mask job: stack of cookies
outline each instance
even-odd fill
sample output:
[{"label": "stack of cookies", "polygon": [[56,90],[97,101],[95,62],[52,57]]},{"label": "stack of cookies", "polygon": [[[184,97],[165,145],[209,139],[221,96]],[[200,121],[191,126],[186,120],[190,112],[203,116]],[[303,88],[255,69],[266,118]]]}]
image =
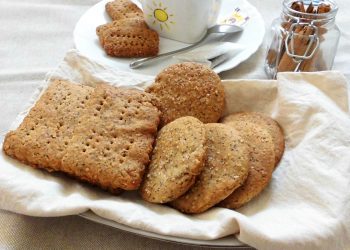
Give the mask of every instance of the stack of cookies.
[{"label": "stack of cookies", "polygon": [[273,170],[281,159],[284,149],[284,137],[281,128],[274,120],[260,113],[244,112],[229,115],[218,122],[224,110],[225,102],[225,94],[219,76],[206,66],[194,63],[184,63],[171,66],[158,75],[153,85],[146,90],[159,98],[159,108],[162,112],[160,126],[163,126],[158,134],[150,165],[140,189],[142,198],[152,203],[167,203],[180,211],[187,213],[202,213],[214,205],[234,209],[241,207],[259,194],[268,184],[271,179]]},{"label": "stack of cookies", "polygon": [[123,190],[138,190],[144,200],[154,203],[168,204],[182,212],[191,214],[203,212],[214,206],[236,209],[242,206],[258,195],[269,184],[273,172],[280,160],[284,151],[284,138],[282,130],[276,121],[260,113],[250,112],[242,112],[229,115],[221,119],[225,106],[225,92],[219,76],[208,67],[195,63],[181,63],[169,67],[161,72],[146,92],[117,88],[99,83],[95,88],[59,80],[52,82],[17,129],[8,133],[5,138],[3,149],[6,154],[36,168],[41,168],[51,171],[58,171],[98,186],[115,194]]},{"label": "stack of cookies", "polygon": [[108,55],[119,57],[144,57],[157,55],[159,50],[159,37],[156,31],[149,29],[144,19],[142,10],[129,0],[115,0],[106,4],[106,11],[112,20],[112,22],[97,27],[96,32],[99,38],[100,43]]}]

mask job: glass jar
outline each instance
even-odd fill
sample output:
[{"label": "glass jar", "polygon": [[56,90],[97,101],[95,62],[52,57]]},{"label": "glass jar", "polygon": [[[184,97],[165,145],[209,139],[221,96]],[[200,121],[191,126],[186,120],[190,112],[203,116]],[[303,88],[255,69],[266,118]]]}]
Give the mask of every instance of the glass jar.
[{"label": "glass jar", "polygon": [[336,2],[329,0],[299,1],[283,0],[283,10],[281,16],[273,21],[269,39],[265,63],[265,70],[269,78],[276,78],[277,73],[286,71],[297,72],[301,71],[306,72],[330,70],[333,64],[340,36],[340,31],[335,23],[335,19],[338,9]]}]

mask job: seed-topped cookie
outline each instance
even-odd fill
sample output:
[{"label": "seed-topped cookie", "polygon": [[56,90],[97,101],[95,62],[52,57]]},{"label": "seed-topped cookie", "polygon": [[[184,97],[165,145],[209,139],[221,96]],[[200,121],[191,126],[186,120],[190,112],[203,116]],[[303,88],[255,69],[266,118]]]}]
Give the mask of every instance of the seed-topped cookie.
[{"label": "seed-topped cookie", "polygon": [[284,151],[285,145],[284,135],[282,129],[276,121],[269,117],[261,113],[255,112],[241,112],[233,114],[227,116],[223,118],[222,123],[226,124],[230,124],[230,122],[238,121],[247,121],[258,124],[258,125],[263,127],[267,129],[269,132],[272,138],[274,143],[275,159],[275,166],[277,166],[279,162],[282,157]]},{"label": "seed-topped cookie", "polygon": [[204,123],[213,123],[218,121],[222,114],[225,104],[225,96],[224,89],[219,76],[212,70],[208,67],[198,63],[191,63],[187,62],[173,65],[165,69],[160,73],[157,76],[154,84],[149,87],[146,91],[154,94],[160,99],[160,108],[162,112],[161,125],[162,126],[182,116],[192,116],[197,118]]},{"label": "seed-topped cookie", "polygon": [[202,172],[198,177],[195,183],[186,194],[170,203],[172,206],[181,211],[187,213],[200,213],[205,211],[227,197],[229,195],[236,189],[243,184],[248,175],[248,162],[249,156],[247,146],[236,130],[228,125],[214,123],[205,125],[207,138],[207,156],[205,165]]},{"label": "seed-topped cookie", "polygon": [[193,184],[196,178],[202,170],[204,165],[206,153],[206,148],[205,144],[206,138],[204,124],[194,117],[182,117],[166,125],[159,132],[156,141],[148,171],[141,186],[140,191],[142,198],[147,201],[155,203],[166,203],[175,199],[184,194]]},{"label": "seed-topped cookie", "polygon": [[242,121],[238,120],[238,121],[227,123],[237,130],[241,136],[246,142],[248,146],[249,156],[249,171],[247,179],[242,186],[235,190],[235,191],[219,204],[219,206],[235,209],[241,207],[255,197],[267,186],[271,179],[274,168],[275,161],[274,148],[274,143],[267,129],[248,121]]}]

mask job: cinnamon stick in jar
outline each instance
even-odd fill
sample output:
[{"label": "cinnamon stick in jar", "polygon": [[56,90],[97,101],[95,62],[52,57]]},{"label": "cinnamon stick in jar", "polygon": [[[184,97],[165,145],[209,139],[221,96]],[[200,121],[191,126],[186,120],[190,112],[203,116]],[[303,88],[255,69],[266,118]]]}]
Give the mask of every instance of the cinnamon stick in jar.
[{"label": "cinnamon stick in jar", "polygon": [[[295,30],[294,32],[296,33],[294,37],[294,54],[297,55],[304,55],[308,46],[309,40],[309,36],[313,34],[313,30],[311,27],[307,26],[301,27],[303,26],[298,26]],[[299,63],[294,61],[295,60],[291,57],[285,52],[282,57],[278,66],[277,72],[281,72],[290,71],[294,71]],[[288,45],[289,51],[293,52],[292,51],[292,47],[290,42]]]},{"label": "cinnamon stick in jar", "polygon": [[[327,68],[326,64],[323,58],[322,52],[318,49],[312,58],[303,62],[300,68],[300,71],[309,72],[326,70]],[[331,6],[328,4],[323,3],[318,6],[317,10],[315,10],[317,14],[322,14],[327,13],[331,11]],[[327,31],[327,29],[316,23],[316,26],[318,26],[318,36],[320,40],[320,43],[325,40],[324,35]],[[315,48],[315,44],[311,47],[311,51]]]},{"label": "cinnamon stick in jar", "polygon": [[305,9],[303,1],[296,1],[292,3],[291,8],[296,11],[300,12],[305,13]]}]

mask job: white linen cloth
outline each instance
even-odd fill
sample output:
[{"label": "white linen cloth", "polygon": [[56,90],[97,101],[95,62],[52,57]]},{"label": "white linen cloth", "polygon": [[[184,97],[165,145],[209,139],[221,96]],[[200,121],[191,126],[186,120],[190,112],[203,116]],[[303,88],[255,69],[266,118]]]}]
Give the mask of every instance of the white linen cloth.
[{"label": "white linen cloth", "polygon": [[[190,216],[182,214],[169,207],[144,202],[134,192],[127,192],[120,196],[114,196],[71,179],[53,175],[21,164],[0,153],[0,208],[18,213],[34,216],[62,216],[82,213],[90,209],[98,215],[134,227],[157,233],[195,239],[214,239],[237,233],[238,239],[254,247],[261,249],[307,249],[344,249],[349,246],[350,218],[350,193],[346,192],[350,185],[350,122],[346,79],[338,72],[323,72],[325,73],[280,74],[277,81],[271,80],[246,80],[224,81],[228,113],[244,110],[261,111],[275,118],[283,127],[286,137],[286,151],[280,164],[274,173],[271,183],[261,195],[237,211],[220,208],[215,208],[199,215]],[[131,82],[134,86],[143,87],[152,82],[152,78],[129,74],[103,67],[72,51],[67,56],[60,68],[48,76],[52,78],[63,78],[92,85],[98,82],[111,82],[115,85],[129,87]],[[31,102],[32,105],[46,85],[45,83],[37,92]],[[14,124],[15,128],[26,113],[24,110]]]}]

